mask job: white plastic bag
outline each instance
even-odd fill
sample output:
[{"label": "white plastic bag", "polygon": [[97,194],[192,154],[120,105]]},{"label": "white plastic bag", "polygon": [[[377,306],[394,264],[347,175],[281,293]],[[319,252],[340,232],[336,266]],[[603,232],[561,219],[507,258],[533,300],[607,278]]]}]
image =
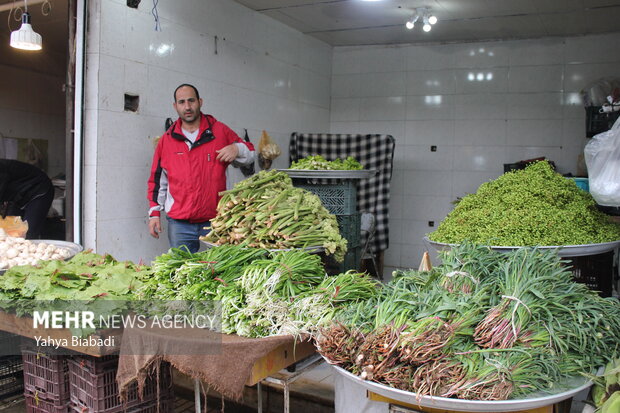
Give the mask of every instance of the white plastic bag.
[{"label": "white plastic bag", "polygon": [[599,205],[616,207],[620,205],[620,117],[614,124],[611,130],[599,134],[594,136],[584,149],[584,154],[588,172],[590,193]]}]

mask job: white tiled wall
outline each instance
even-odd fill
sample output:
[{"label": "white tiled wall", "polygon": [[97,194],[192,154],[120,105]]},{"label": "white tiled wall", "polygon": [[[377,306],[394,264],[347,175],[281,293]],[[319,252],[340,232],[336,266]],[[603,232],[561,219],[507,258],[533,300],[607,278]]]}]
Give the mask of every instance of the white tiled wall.
[{"label": "white tiled wall", "polygon": [[[61,172],[65,173],[65,99],[63,89],[64,78],[56,73],[48,73],[27,69],[22,69],[9,65],[0,64],[0,136],[11,138],[42,139],[48,141],[47,174],[53,177]],[[7,56],[8,64],[11,56]],[[0,152],[0,157],[5,155]]]},{"label": "white tiled wall", "polygon": [[[157,8],[162,31],[156,31],[151,2],[142,2],[137,10],[126,7],[126,0],[99,0],[89,2],[89,32],[88,36],[85,111],[85,125],[84,244],[101,252],[108,252],[120,259],[144,260],[148,262],[168,248],[167,239],[154,240],[148,234],[146,188],[153,149],[152,139],[162,133],[165,118],[177,116],[172,107],[172,91],[181,83],[195,84],[204,100],[203,112],[212,114],[241,134],[246,127],[252,140],[256,145],[264,128],[281,146],[283,154],[274,163],[275,168],[288,166],[288,139],[293,131],[324,132],[329,130],[332,48],[229,0],[186,0],[179,2],[159,2]],[[138,113],[123,112],[124,93],[138,94],[140,98]]]},{"label": "white tiled wall", "polygon": [[[395,268],[418,266],[424,250],[432,248],[423,244],[423,236],[434,229],[428,222],[439,223],[452,208],[452,203],[456,198],[475,191],[481,183],[498,177],[503,171],[503,164],[540,156],[553,159],[561,173],[577,173],[578,158],[585,143],[585,115],[579,95],[580,90],[602,77],[620,77],[620,35],[611,34],[573,38],[559,38],[518,41],[421,46],[357,47],[336,47],[333,54],[331,133],[386,133],[395,136],[396,146],[390,208],[390,247],[385,254],[386,274]],[[437,145],[437,152],[430,152],[431,145]]]}]

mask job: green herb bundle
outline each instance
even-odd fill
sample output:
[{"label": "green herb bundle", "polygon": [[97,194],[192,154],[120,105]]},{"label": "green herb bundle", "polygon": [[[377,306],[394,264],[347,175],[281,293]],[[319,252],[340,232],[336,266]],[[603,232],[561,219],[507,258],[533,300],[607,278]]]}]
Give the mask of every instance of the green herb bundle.
[{"label": "green herb bundle", "polygon": [[554,246],[591,244],[620,240],[620,226],[610,221],[609,217],[596,209],[594,200],[590,194],[578,188],[573,180],[566,179],[554,171],[548,162],[542,161],[530,165],[523,170],[507,172],[495,180],[481,184],[476,193],[465,196],[429,236],[432,241],[448,243],[460,243],[466,240],[486,245],[509,246]]},{"label": "green herb bundle", "polygon": [[320,155],[313,155],[300,159],[291,163],[290,169],[319,170],[362,170],[363,166],[354,158],[350,156],[343,160],[338,158],[333,161],[328,161]]},{"label": "green herb bundle", "polygon": [[302,189],[293,187],[290,177],[286,173],[273,171],[264,171],[239,183],[232,189],[223,193],[218,205],[218,214],[211,222],[211,232],[202,239],[218,245],[230,244],[269,249],[303,248],[310,246],[323,246],[328,254],[333,254],[336,260],[342,261],[346,252],[347,242],[340,234],[335,216],[329,213],[316,195]]},{"label": "green herb bundle", "polygon": [[603,298],[583,285],[572,281],[572,274],[553,250],[522,248],[503,254],[481,246],[466,243],[441,254],[443,264],[427,272],[409,270],[395,272],[394,279],[368,300],[358,302],[336,315],[334,323],[322,330],[318,340],[319,351],[331,361],[364,378],[423,395],[485,400],[500,400],[520,397],[532,392],[553,390],[565,378],[590,372],[620,355],[620,303],[615,298]]}]

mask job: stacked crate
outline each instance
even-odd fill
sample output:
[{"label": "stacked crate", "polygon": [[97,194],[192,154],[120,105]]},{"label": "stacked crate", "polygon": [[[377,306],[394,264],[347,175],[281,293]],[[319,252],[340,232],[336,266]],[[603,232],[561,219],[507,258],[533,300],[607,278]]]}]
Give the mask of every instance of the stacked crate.
[{"label": "stacked crate", "polygon": [[70,391],[70,412],[89,413],[115,413],[119,412],[140,413],[169,413],[173,411],[174,403],[174,395],[172,389],[172,378],[169,363],[161,363],[159,377],[150,377],[146,380],[141,397],[139,396],[137,382],[132,383],[128,389],[126,401],[121,402],[116,378],[118,366],[118,356],[107,356],[98,358],[87,356],[75,356],[68,360]]},{"label": "stacked crate", "polygon": [[357,210],[357,188],[356,183],[352,180],[344,180],[340,182],[332,184],[320,184],[298,183],[297,180],[293,180],[294,186],[308,191],[318,196],[327,210],[336,216],[341,236],[347,240],[347,251],[343,263],[338,263],[330,258],[326,259],[325,265],[328,273],[337,273],[344,272],[350,269],[359,270],[361,259],[360,214]]},{"label": "stacked crate", "polygon": [[50,354],[47,350],[43,351],[35,346],[23,346],[22,353],[24,388],[24,394],[26,405],[26,411],[29,413],[69,413],[69,387],[67,361],[67,356]]}]

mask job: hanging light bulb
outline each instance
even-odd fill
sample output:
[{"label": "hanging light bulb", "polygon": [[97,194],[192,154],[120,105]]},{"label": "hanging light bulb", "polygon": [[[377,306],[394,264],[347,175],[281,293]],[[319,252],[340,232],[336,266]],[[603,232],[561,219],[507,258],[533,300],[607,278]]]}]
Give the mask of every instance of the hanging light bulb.
[{"label": "hanging light bulb", "polygon": [[407,21],[405,25],[407,29],[411,30],[412,29],[413,29],[415,24],[414,23],[413,21]]},{"label": "hanging light bulb", "polygon": [[429,20],[427,15],[425,15],[423,20],[424,22],[423,29],[425,32],[429,32],[431,29],[431,25],[429,24]]},{"label": "hanging light bulb", "polygon": [[42,36],[34,31],[30,23],[30,15],[27,11],[27,3],[25,0],[25,11],[22,15],[22,24],[20,29],[12,32],[10,38],[10,46],[18,49],[27,50],[42,50]]},{"label": "hanging light bulb", "polygon": [[437,17],[433,15],[431,15],[430,17],[429,15],[428,22],[432,25],[433,25],[437,23]]}]

